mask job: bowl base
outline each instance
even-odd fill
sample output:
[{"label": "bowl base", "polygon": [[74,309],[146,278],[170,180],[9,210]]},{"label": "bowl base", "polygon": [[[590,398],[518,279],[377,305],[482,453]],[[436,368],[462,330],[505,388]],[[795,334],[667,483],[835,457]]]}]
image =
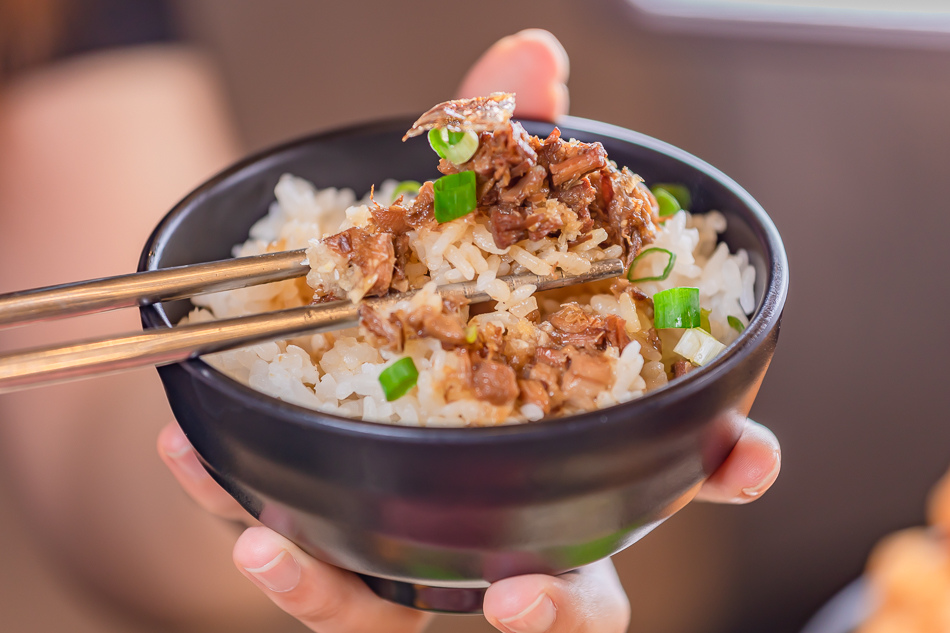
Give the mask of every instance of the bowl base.
[{"label": "bowl base", "polygon": [[473,588],[436,587],[409,583],[360,574],[363,581],[379,596],[394,603],[420,610],[439,613],[464,614],[481,614],[483,600],[487,587]]}]

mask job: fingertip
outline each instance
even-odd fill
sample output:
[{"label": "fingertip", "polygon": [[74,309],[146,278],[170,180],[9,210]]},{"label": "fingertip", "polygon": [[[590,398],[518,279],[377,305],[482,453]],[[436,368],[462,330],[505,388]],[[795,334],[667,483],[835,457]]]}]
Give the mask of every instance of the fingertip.
[{"label": "fingertip", "polygon": [[191,445],[176,422],[170,422],[162,428],[158,435],[157,442],[158,451],[161,456],[176,459],[184,455],[192,449]]},{"label": "fingertip", "polygon": [[187,494],[203,508],[217,516],[231,520],[244,521],[253,521],[244,508],[215,481],[202,464],[197,453],[179,426],[174,422],[165,426],[158,434],[157,445],[159,455],[174,477]]},{"label": "fingertip", "polygon": [[548,57],[552,63],[552,68],[555,79],[563,83],[568,80],[570,71],[570,61],[567,51],[554,34],[544,29],[536,28],[523,29],[511,37],[516,41],[536,43],[540,48],[539,53]]},{"label": "fingertip", "polygon": [[776,481],[781,469],[781,450],[778,438],[770,429],[749,419],[735,447],[721,467],[707,479],[697,498],[701,500],[724,503],[744,504],[755,500],[764,494]]},{"label": "fingertip", "polygon": [[486,592],[483,604],[483,611],[486,618],[492,626],[507,633],[547,632],[554,624],[557,616],[557,606],[552,598],[554,578],[541,575],[529,575],[502,580],[492,584]]},{"label": "fingertip", "polygon": [[517,115],[521,117],[552,120],[567,113],[569,102],[566,83],[569,73],[569,61],[566,51],[554,35],[542,29],[527,29],[501,39],[488,49],[474,64],[463,80],[457,92],[459,97],[466,98],[497,92],[514,92],[517,96]]},{"label": "fingertip", "polygon": [[264,527],[252,527],[244,531],[235,544],[232,555],[235,564],[242,573],[270,591],[277,593],[285,593],[294,589],[299,585],[301,577],[301,567],[295,557],[295,549],[291,543],[276,533]]},{"label": "fingertip", "polygon": [[780,444],[776,435],[767,427],[749,418],[741,436],[744,440],[757,443],[777,451],[780,449]]},{"label": "fingertip", "polygon": [[160,456],[173,473],[183,484],[198,485],[203,485],[210,477],[201,464],[191,444],[179,426],[174,422],[165,426],[159,433],[157,443]]},{"label": "fingertip", "polygon": [[557,83],[552,88],[552,103],[551,110],[555,119],[564,116],[569,112],[570,104],[569,89],[565,83]]},{"label": "fingertip", "polygon": [[288,541],[268,528],[261,526],[246,528],[238,538],[233,548],[233,561],[240,568],[256,568],[265,564],[276,556],[283,547],[282,541]]},{"label": "fingertip", "polygon": [[538,595],[548,589],[550,577],[539,575],[527,575],[502,580],[492,583],[486,591],[483,603],[483,610],[486,616],[491,616],[497,620],[507,619],[521,612],[536,599]]},{"label": "fingertip", "polygon": [[530,575],[506,579],[492,584],[486,592],[483,609],[486,619],[496,628],[507,633],[559,633],[571,631],[596,631],[600,633],[618,633],[627,629],[630,616],[630,606],[610,559],[605,559],[574,571],[558,576]]},{"label": "fingertip", "polygon": [[778,438],[770,429],[749,419],[748,424],[742,437],[742,449],[739,454],[737,467],[743,471],[744,477],[737,483],[740,487],[740,493],[733,501],[740,503],[746,503],[759,497],[773,485],[781,471],[781,450]]},{"label": "fingertip", "polygon": [[266,527],[253,527],[245,530],[234,545],[232,558],[239,571],[258,586],[277,606],[315,631],[390,631],[394,633],[419,631],[428,618],[427,614],[402,607],[385,601],[372,593],[368,586],[353,574],[313,558],[288,539]]},{"label": "fingertip", "polygon": [[244,530],[235,543],[233,548],[232,557],[235,564],[240,570],[256,570],[266,566],[283,552],[292,552],[297,549],[295,545],[283,536],[264,526],[254,526]]}]

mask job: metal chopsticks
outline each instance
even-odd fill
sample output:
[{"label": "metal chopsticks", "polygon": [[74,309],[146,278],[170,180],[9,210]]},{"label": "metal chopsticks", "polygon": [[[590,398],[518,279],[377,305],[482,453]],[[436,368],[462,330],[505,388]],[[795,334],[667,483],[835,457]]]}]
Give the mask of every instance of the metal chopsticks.
[{"label": "metal chopsticks", "polygon": [[[125,336],[88,340],[65,346],[54,346],[16,352],[0,356],[0,393],[107,373],[113,373],[149,364],[160,365],[183,361],[200,355],[232,349],[275,339],[353,326],[357,324],[359,305],[344,301],[338,301],[244,317],[165,328],[159,328]],[[622,260],[612,259],[593,263],[589,271],[580,275],[568,275],[558,271],[548,276],[525,274],[500,277],[513,290],[532,283],[540,291],[620,276],[625,270]],[[443,295],[463,295],[471,304],[491,299],[472,282],[443,285],[438,290]],[[418,290],[365,300],[361,303],[380,307],[408,298]],[[141,301],[124,299],[123,305],[136,305]],[[97,305],[115,305],[102,299]],[[75,314],[91,311],[84,309],[69,312]],[[171,296],[182,298],[179,290]],[[158,290],[166,298],[163,287]],[[47,315],[55,315],[47,308]]]},{"label": "metal chopsticks", "polygon": [[302,249],[142,272],[100,279],[52,286],[0,295],[0,327],[37,321],[61,318],[126,307],[145,305],[166,300],[171,300],[304,276],[309,272],[305,251]]}]

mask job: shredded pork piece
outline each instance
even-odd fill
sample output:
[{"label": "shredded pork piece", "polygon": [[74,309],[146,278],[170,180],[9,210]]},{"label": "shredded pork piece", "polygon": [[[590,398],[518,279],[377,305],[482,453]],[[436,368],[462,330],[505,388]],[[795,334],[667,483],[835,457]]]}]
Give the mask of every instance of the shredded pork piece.
[{"label": "shredded pork piece", "polygon": [[596,191],[591,182],[590,178],[586,176],[573,184],[570,188],[559,190],[556,195],[557,199],[565,204],[580,216],[585,213],[589,219],[589,207],[597,198]]},{"label": "shredded pork piece", "polygon": [[407,223],[412,227],[417,229],[425,226],[432,227],[437,225],[434,215],[434,191],[432,181],[426,181],[421,187],[406,216]]},{"label": "shredded pork piece", "polygon": [[459,319],[447,314],[430,315],[424,320],[420,331],[423,336],[437,339],[442,343],[444,348],[449,349],[466,344],[466,339],[465,330]]},{"label": "shredded pork piece", "polygon": [[672,367],[674,379],[685,375],[694,369],[694,367],[691,362],[684,360],[679,360],[674,363]]},{"label": "shredded pork piece", "polygon": [[567,403],[577,407],[588,409],[594,408],[597,395],[611,385],[613,369],[609,363],[605,363],[602,358],[585,352],[578,352],[570,356],[570,365],[562,380],[561,387]]},{"label": "shredded pork piece", "polygon": [[604,316],[604,324],[606,340],[612,346],[622,351],[631,340],[626,331],[626,321],[622,318],[614,315]]},{"label": "shredded pork piece", "polygon": [[406,338],[422,338],[431,337],[441,342],[444,349],[450,349],[466,344],[465,330],[459,315],[448,314],[436,311],[430,307],[428,307],[407,313],[396,310],[389,318],[402,325],[403,333]]},{"label": "shredded pork piece", "polygon": [[463,297],[449,297],[444,298],[441,310],[428,305],[408,312],[401,310],[393,310],[387,317],[383,317],[376,308],[363,303],[359,309],[360,325],[366,333],[371,334],[380,345],[387,349],[400,351],[408,339],[433,338],[439,341],[445,350],[449,350],[469,346],[465,331],[466,327],[460,310],[468,301]]},{"label": "shredded pork piece", "polygon": [[536,207],[534,211],[524,219],[524,223],[530,240],[539,240],[562,229],[565,225],[564,219],[558,209],[558,205],[545,205]]},{"label": "shredded pork piece", "polygon": [[403,140],[425,133],[432,129],[445,127],[453,131],[471,130],[477,132],[494,130],[507,125],[515,109],[515,95],[511,93],[493,93],[485,97],[449,101],[438,104],[420,116],[406,133]]},{"label": "shredded pork piece", "polygon": [[312,267],[306,281],[319,295],[340,298],[346,297],[355,302],[366,296],[386,295],[391,287],[395,258],[392,233],[373,234],[362,228],[354,227],[313,243],[306,253]]},{"label": "shredded pork piece", "polygon": [[588,144],[574,141],[562,147],[564,156],[562,160],[549,166],[553,184],[558,187],[566,184],[568,189],[582,177],[593,171],[601,169],[607,166],[607,154],[601,143]]},{"label": "shredded pork piece", "polygon": [[606,203],[608,222],[613,229],[618,232],[626,253],[625,262],[628,266],[645,244],[652,242],[656,236],[656,227],[652,220],[654,216],[655,206],[651,203],[652,195],[647,191],[645,196],[640,185],[641,179],[625,167],[620,171],[615,170],[606,177],[601,178]]},{"label": "shredded pork piece", "polygon": [[544,384],[538,380],[526,379],[518,379],[518,384],[521,400],[528,404],[532,404],[540,408],[544,415],[548,415],[551,410],[551,399]]},{"label": "shredded pork piece", "polygon": [[500,194],[499,198],[503,203],[519,205],[527,199],[543,192],[545,187],[545,180],[547,173],[545,169],[538,165],[533,165],[518,181]]},{"label": "shredded pork piece", "polygon": [[401,236],[407,232],[412,228],[407,218],[408,210],[401,205],[402,197],[389,207],[376,205],[371,210],[372,217],[375,225],[380,231],[396,235]]},{"label": "shredded pork piece", "polygon": [[[547,397],[547,401],[550,407],[546,413],[557,408],[563,403],[564,399],[563,392],[561,391],[560,382],[563,371],[543,362],[539,362],[531,367],[528,373],[528,380],[538,382],[544,387]],[[565,368],[567,364],[567,354],[565,354]]]},{"label": "shredded pork piece", "polygon": [[547,320],[558,330],[563,333],[578,334],[584,333],[591,325],[593,319],[589,313],[582,308],[579,304],[571,302],[562,306],[562,309],[550,315]]},{"label": "shredded pork piece", "polygon": [[561,309],[547,317],[547,322],[550,326],[549,335],[562,346],[570,345],[591,350],[603,350],[608,344],[622,350],[630,341],[623,319],[615,315],[603,316],[592,314],[576,303],[571,302],[563,305]]},{"label": "shredded pork piece", "polygon": [[623,294],[629,294],[632,300],[641,307],[648,307],[652,309],[653,305],[653,300],[638,287],[623,277],[617,277],[612,280],[609,289],[612,294],[618,298]]},{"label": "shredded pork piece", "polygon": [[492,207],[489,213],[490,228],[495,244],[499,248],[506,248],[519,241],[527,235],[526,219],[517,209],[506,205],[497,205]]},{"label": "shredded pork piece", "polygon": [[573,346],[568,346],[565,348],[538,347],[535,351],[535,358],[537,363],[541,364],[545,364],[554,368],[562,370],[566,369],[569,362],[569,351]]},{"label": "shredded pork piece", "polygon": [[503,363],[491,360],[485,360],[478,364],[474,369],[473,375],[474,391],[477,397],[497,406],[513,403],[519,394],[519,390],[514,370]]},{"label": "shredded pork piece", "polygon": [[376,309],[365,303],[359,306],[359,316],[361,328],[372,335],[378,345],[392,351],[402,351],[404,342],[403,331],[401,324],[390,319],[382,317]]},{"label": "shredded pork piece", "polygon": [[409,260],[411,252],[409,236],[405,234],[399,234],[393,239],[394,259],[393,275],[391,285],[392,288],[400,292],[405,292],[410,286],[405,274],[405,267]]}]

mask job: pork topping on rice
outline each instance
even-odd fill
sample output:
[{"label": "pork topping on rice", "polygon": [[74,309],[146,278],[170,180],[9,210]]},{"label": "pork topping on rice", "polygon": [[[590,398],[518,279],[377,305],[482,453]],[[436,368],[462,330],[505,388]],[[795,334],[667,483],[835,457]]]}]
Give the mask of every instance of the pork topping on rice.
[{"label": "pork topping on rice", "polygon": [[[358,329],[297,339],[208,357],[214,365],[270,394],[314,408],[377,421],[430,425],[486,425],[525,421],[585,411],[628,400],[688,372],[695,365],[674,352],[683,330],[655,328],[653,297],[662,290],[681,285],[697,286],[709,339],[692,343],[707,356],[737,335],[725,322],[747,323],[754,273],[744,252],[733,255],[715,243],[726,222],[718,212],[693,217],[685,211],[661,219],[657,199],[637,175],[609,160],[602,144],[563,139],[557,127],[544,139],[530,135],[512,119],[515,95],[500,93],[481,98],[443,102],[422,115],[407,133],[406,138],[426,133],[440,156],[441,181],[475,174],[472,206],[447,219],[437,207],[439,182],[426,182],[394,197],[394,183],[386,182],[362,204],[331,208],[316,203],[325,193],[287,175],[277,187],[278,202],[236,255],[280,245],[291,249],[305,239],[311,268],[306,287],[286,281],[198,300],[211,312],[193,312],[192,320],[232,316],[260,303],[254,296],[271,292],[268,309],[339,299],[359,300],[419,288],[413,297],[381,308],[362,304]],[[622,280],[534,295],[534,285],[511,290],[500,276],[528,272],[546,276],[559,269],[571,274],[586,273],[592,262],[615,257],[644,271],[642,284]],[[415,383],[391,402],[385,388],[387,369],[405,357],[412,359]],[[436,292],[437,286],[469,280],[495,301],[475,306]],[[647,249],[669,253],[668,263],[638,258]],[[438,138],[458,143],[442,154]]]}]

